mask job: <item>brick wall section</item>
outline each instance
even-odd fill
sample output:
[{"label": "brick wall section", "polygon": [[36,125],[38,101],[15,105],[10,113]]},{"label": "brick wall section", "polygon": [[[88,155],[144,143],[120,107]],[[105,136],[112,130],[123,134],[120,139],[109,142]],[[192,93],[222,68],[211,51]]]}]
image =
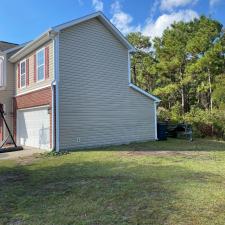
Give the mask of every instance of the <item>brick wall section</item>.
[{"label": "brick wall section", "polygon": [[30,93],[18,96],[14,98],[14,121],[13,119],[14,135],[16,141],[16,113],[18,109],[23,109],[35,107],[48,105],[49,106],[50,126],[50,147],[52,147],[52,92],[51,87],[49,87],[36,91],[30,92]]}]

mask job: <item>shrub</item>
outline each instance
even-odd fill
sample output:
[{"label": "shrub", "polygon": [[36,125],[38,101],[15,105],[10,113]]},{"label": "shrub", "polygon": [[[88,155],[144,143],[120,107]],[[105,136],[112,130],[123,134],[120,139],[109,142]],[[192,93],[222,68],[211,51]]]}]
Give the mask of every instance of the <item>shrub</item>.
[{"label": "shrub", "polygon": [[179,105],[177,104],[169,110],[163,108],[159,108],[159,120],[163,121],[168,120],[179,123],[184,122],[192,125],[194,135],[198,137],[211,137],[213,136],[219,138],[225,138],[225,112],[224,110],[214,109],[212,112],[208,110],[205,110],[197,108],[192,108],[189,112],[182,116],[181,113]]}]

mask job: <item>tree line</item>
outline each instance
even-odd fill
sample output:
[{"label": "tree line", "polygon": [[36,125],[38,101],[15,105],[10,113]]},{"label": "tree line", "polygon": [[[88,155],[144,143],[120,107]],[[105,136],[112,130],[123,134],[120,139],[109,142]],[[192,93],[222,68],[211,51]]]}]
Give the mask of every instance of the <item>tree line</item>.
[{"label": "tree line", "polygon": [[197,135],[206,136],[216,136],[224,138],[225,134],[225,31],[221,23],[209,17],[203,16],[190,22],[178,22],[171,25],[171,27],[166,29],[161,37],[157,37],[152,40],[138,32],[136,33],[131,33],[127,35],[128,40],[136,47],[137,51],[131,55],[131,70],[132,82],[148,92],[157,96],[162,100],[158,108],[158,116],[159,120],[169,120],[177,122],[186,122],[192,124]]}]

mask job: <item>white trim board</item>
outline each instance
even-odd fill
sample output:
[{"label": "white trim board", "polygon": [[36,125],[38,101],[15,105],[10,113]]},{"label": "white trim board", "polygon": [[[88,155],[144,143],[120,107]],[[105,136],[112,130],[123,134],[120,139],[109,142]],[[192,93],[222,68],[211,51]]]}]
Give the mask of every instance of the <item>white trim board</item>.
[{"label": "white trim board", "polygon": [[44,108],[48,108],[51,106],[49,105],[41,105],[41,106],[27,107],[15,110],[18,111],[23,111],[35,109],[37,109],[41,108],[39,109]]},{"label": "white trim board", "polygon": [[28,91],[25,91],[21,93],[14,95],[14,97],[16,97],[24,95],[37,91],[44,89],[48,87],[51,87],[51,84],[47,84],[49,85],[42,86]]},{"label": "white trim board", "polygon": [[37,49],[45,43],[52,39],[52,35],[56,35],[53,33],[55,32],[50,29],[44,33],[37,38],[30,42],[24,47],[10,57],[9,60],[10,62],[14,63],[18,61],[22,58],[24,57],[31,52]]}]

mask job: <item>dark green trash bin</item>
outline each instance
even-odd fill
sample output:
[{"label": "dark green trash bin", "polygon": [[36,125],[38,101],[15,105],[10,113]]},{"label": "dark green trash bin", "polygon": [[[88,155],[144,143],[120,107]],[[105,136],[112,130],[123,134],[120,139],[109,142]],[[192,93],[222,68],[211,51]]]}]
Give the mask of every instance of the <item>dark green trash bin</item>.
[{"label": "dark green trash bin", "polygon": [[157,130],[158,140],[167,140],[167,124],[165,123],[158,123],[157,126]]}]

